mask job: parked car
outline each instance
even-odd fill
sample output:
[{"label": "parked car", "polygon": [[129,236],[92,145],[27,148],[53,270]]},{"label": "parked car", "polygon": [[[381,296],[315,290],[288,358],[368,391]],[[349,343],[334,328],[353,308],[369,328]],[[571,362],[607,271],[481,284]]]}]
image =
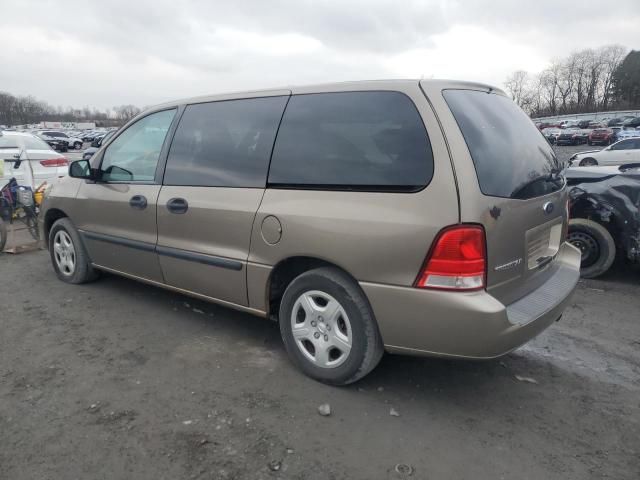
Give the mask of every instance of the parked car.
[{"label": "parked car", "polygon": [[617,255],[632,263],[640,262],[640,190],[640,165],[633,164],[624,166],[585,167],[567,170],[567,180],[570,190],[570,220],[568,230],[568,241],[581,250],[581,275],[586,278],[592,278],[604,274],[612,265]]},{"label": "parked car", "polygon": [[608,145],[615,142],[615,134],[613,130],[606,128],[598,128],[591,131],[588,137],[588,145],[595,145],[597,144]]},{"label": "parked car", "polygon": [[92,142],[90,147],[84,150],[82,158],[86,160],[90,159],[98,150],[106,140],[112,136],[116,131],[108,131],[104,136],[97,138]]},{"label": "parked car", "polygon": [[578,145],[587,142],[589,132],[581,129],[567,129],[561,131],[560,135],[557,136],[556,141],[556,145]]},{"label": "parked car", "polygon": [[562,128],[560,122],[548,121],[546,122],[542,122],[537,124],[537,126],[539,130],[543,130],[547,128]]},{"label": "parked car", "polygon": [[200,98],[161,105],[136,117],[111,138],[90,159],[71,163],[71,177],[54,186],[46,197],[40,217],[55,273],[64,282],[81,283],[94,279],[98,270],[108,271],[277,320],[290,360],[309,376],[334,385],[354,382],[375,367],[385,349],[397,353],[479,359],[501,356],[532,338],[560,317],[579,278],[580,251],[565,242],[567,192],[557,156],[531,121],[502,91],[485,85],[454,81],[409,80],[343,83],[269,91]]},{"label": "parked car", "polygon": [[594,121],[592,120],[581,120],[577,122],[577,128],[581,129],[585,129],[590,127],[588,126]]},{"label": "parked car", "polygon": [[84,133],[82,139],[86,142],[91,142],[98,136],[102,134],[104,134],[104,132],[92,130]]},{"label": "parked car", "polygon": [[[7,183],[14,176],[20,185],[26,185],[31,182],[30,178],[33,177],[33,184],[27,186],[36,187],[45,181],[51,183],[66,175],[68,171],[68,160],[62,155],[54,151],[41,139],[29,133],[2,131],[0,135],[0,159],[5,160],[4,174],[0,179],[0,187]],[[16,169],[16,160],[20,160],[20,163]]]},{"label": "parked car", "polygon": [[640,127],[640,116],[632,118],[631,118],[627,120],[623,123],[623,127],[626,129],[632,128],[636,128]]},{"label": "parked car", "polygon": [[616,134],[616,138],[619,140],[630,138],[633,138],[640,137],[640,131],[639,129],[629,128],[621,128]]},{"label": "parked car", "polygon": [[625,119],[624,117],[616,117],[609,120],[608,119],[607,126],[610,127],[616,126],[620,126],[624,123]]},{"label": "parked car", "polygon": [[44,130],[46,131],[41,131],[41,135],[64,141],[67,145],[67,149],[81,149],[83,145],[83,140],[80,138],[70,136],[66,133],[58,131]]},{"label": "parked car", "polygon": [[42,140],[49,145],[50,148],[58,152],[64,152],[68,151],[68,143],[63,139],[49,136],[45,134],[38,132],[36,135]]},{"label": "parked car", "polygon": [[563,132],[561,129],[555,128],[545,128],[542,132],[545,137],[552,145],[556,143],[556,141],[559,136]]},{"label": "parked car", "polygon": [[570,120],[562,123],[560,126],[563,129],[573,129],[578,128],[578,124],[579,122],[575,120]]},{"label": "parked car", "polygon": [[640,162],[640,138],[629,138],[617,142],[601,150],[586,151],[575,154],[569,160],[570,165],[576,164],[580,167],[602,165],[621,165],[636,162]]}]

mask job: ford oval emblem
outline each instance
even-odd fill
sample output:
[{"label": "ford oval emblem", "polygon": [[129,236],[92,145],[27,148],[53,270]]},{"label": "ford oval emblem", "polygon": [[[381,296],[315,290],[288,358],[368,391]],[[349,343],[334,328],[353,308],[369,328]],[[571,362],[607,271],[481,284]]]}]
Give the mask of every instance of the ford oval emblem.
[{"label": "ford oval emblem", "polygon": [[551,214],[554,210],[554,204],[551,202],[546,202],[543,206],[543,210],[545,213],[546,214]]}]

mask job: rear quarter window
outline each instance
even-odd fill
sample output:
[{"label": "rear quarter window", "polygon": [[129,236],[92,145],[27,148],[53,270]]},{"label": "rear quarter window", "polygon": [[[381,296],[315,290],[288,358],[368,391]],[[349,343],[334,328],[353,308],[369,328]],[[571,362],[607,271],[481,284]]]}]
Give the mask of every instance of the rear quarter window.
[{"label": "rear quarter window", "polygon": [[298,95],[291,97],[284,114],[275,145],[269,173],[269,185],[279,187],[312,188],[350,190],[416,191],[426,186],[433,176],[433,156],[427,132],[415,105],[407,96],[399,92],[387,91],[366,92],[347,92]]},{"label": "rear quarter window", "polygon": [[540,196],[560,189],[565,184],[561,178],[551,178],[559,169],[559,163],[552,148],[528,116],[510,99],[502,95],[473,90],[452,90],[443,90],[443,95],[462,133],[472,158],[480,188],[483,194],[490,196],[524,199]]}]

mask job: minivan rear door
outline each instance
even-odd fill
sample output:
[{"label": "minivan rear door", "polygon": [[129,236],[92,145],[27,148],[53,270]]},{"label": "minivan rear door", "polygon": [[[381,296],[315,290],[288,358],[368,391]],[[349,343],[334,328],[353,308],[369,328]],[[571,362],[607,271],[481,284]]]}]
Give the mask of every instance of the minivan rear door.
[{"label": "minivan rear door", "polygon": [[441,108],[439,113],[451,150],[460,194],[461,222],[482,224],[485,228],[487,244],[487,291],[506,304],[515,301],[542,285],[552,275],[555,257],[565,236],[567,195],[561,166],[552,148],[527,115],[501,92],[488,88],[441,88],[434,97]]}]

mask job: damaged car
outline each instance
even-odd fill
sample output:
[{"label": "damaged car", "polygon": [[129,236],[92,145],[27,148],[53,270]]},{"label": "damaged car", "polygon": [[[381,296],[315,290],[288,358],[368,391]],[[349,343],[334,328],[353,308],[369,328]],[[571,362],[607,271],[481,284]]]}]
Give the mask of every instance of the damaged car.
[{"label": "damaged car", "polygon": [[617,256],[633,263],[640,263],[640,162],[620,166],[571,168],[566,170],[567,183],[570,188],[569,195],[569,211],[570,217],[567,240],[581,250],[581,277],[592,278],[602,275],[610,268]]}]

